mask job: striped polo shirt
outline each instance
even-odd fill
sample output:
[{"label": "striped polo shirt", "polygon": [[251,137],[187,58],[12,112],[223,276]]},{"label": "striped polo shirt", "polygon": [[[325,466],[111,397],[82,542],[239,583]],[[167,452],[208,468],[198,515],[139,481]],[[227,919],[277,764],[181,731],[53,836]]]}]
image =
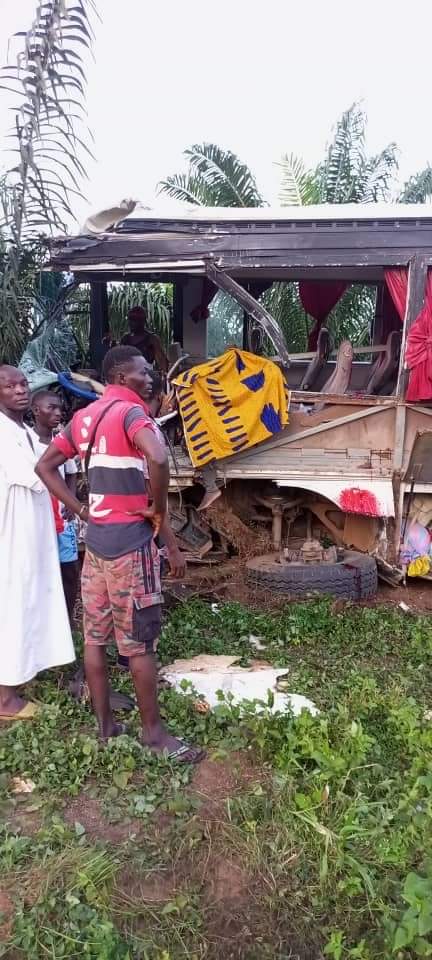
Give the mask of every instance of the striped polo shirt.
[{"label": "striped polo shirt", "polygon": [[138,431],[144,428],[156,431],[142,399],[133,391],[117,385],[111,385],[106,388],[102,397],[87,407],[76,412],[71,422],[53,441],[67,459],[79,454],[83,464],[90,439],[93,435],[95,425],[103,413],[107,411],[96,431],[88,468],[89,496],[89,520],[87,529],[86,544],[91,551],[105,559],[113,559],[140,548],[152,535],[152,525],[139,514],[148,506],[147,465],[144,457],[134,445],[134,439]]}]

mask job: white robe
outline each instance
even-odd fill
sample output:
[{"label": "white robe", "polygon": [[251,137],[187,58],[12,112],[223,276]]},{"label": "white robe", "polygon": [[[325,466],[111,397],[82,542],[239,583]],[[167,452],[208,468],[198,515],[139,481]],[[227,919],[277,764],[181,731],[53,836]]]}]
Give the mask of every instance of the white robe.
[{"label": "white robe", "polygon": [[75,658],[72,639],[62,585],[53,513],[49,494],[33,471],[39,455],[31,446],[27,429],[20,426],[0,412],[0,685],[16,686],[31,680],[37,673],[52,667],[72,662]]}]

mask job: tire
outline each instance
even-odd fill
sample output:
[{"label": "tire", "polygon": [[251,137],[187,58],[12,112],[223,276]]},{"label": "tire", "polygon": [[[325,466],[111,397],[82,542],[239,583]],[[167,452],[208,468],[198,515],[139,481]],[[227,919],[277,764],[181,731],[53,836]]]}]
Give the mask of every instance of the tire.
[{"label": "tire", "polygon": [[251,559],[246,565],[247,582],[267,588],[274,592],[296,596],[307,596],[315,593],[331,595],[339,598],[352,600],[371,599],[376,596],[378,587],[378,578],[376,562],[371,556],[354,551],[346,551],[343,561],[332,563],[296,563],[280,562],[277,556],[272,554]]}]

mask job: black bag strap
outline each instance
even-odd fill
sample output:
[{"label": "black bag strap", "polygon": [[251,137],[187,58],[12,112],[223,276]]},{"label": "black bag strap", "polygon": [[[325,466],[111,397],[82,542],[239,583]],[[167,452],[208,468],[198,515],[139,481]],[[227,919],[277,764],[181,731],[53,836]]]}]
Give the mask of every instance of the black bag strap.
[{"label": "black bag strap", "polygon": [[83,465],[86,478],[88,479],[88,471],[90,459],[96,437],[96,433],[102,420],[113,406],[115,403],[122,402],[118,399],[115,399],[108,404],[102,412],[95,424],[91,437],[89,441],[85,456]]}]

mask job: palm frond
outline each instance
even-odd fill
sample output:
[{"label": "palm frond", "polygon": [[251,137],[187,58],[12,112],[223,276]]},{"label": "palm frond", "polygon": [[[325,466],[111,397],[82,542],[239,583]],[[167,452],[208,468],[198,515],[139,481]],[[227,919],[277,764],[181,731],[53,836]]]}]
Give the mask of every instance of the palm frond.
[{"label": "palm frond", "polygon": [[347,339],[357,346],[368,346],[371,342],[371,336],[375,314],[376,298],[376,286],[354,284],[349,287],[333,309],[326,323],[330,333],[334,346],[338,347],[343,340]]},{"label": "palm frond", "polygon": [[313,325],[313,321],[305,312],[301,303],[298,291],[298,282],[275,282],[260,298],[266,308],[278,323],[284,335],[288,348],[292,352],[301,352],[306,350],[308,335]]},{"label": "palm frond", "polygon": [[215,144],[208,143],[194,145],[185,151],[185,156],[188,158],[191,170],[195,175],[200,177],[211,191],[214,206],[254,207],[263,205],[263,199],[259,191],[254,177],[249,167],[238,158],[233,152],[224,150]]},{"label": "palm frond", "polygon": [[312,204],[319,202],[319,191],[317,182],[313,173],[307,169],[302,159],[293,154],[285,154],[278,165],[281,169],[281,182],[279,196],[280,201],[283,206],[296,206]]},{"label": "palm frond", "polygon": [[428,165],[425,169],[410,177],[403,187],[399,197],[399,202],[410,203],[424,203],[432,201],[432,166]]},{"label": "palm frond", "polygon": [[167,194],[174,200],[190,204],[209,206],[213,205],[211,193],[208,188],[206,183],[198,176],[193,175],[189,173],[182,173],[169,176],[158,184],[158,192]]},{"label": "palm frond", "polygon": [[[79,133],[85,129],[85,72],[80,49],[89,50],[92,42],[91,18],[95,10],[93,0],[45,0],[37,5],[34,20],[29,30],[18,33],[15,38],[20,44],[16,62],[3,68],[0,74],[0,85],[12,84],[18,98],[14,121],[14,141],[7,176],[15,195],[15,216],[9,224],[13,243],[32,233],[41,219],[46,220],[46,232],[65,229],[65,225],[73,216],[69,195],[76,189],[81,197],[77,179],[85,176],[83,157],[90,152],[87,143],[88,135]],[[53,142],[57,145],[57,153],[49,149]]]},{"label": "palm frond", "polygon": [[317,175],[321,202],[332,203],[350,203],[371,202],[390,199],[392,187],[398,164],[396,144],[391,143],[375,156],[368,156],[365,149],[366,115],[359,104],[353,104],[342,116],[336,126],[333,139],[328,148],[325,160],[317,169]]},{"label": "palm frond", "polygon": [[41,235],[66,230],[66,222],[73,219],[72,199],[81,195],[80,184],[85,175],[85,157],[90,153],[85,125],[85,58],[92,45],[91,18],[95,11],[93,0],[44,0],[37,3],[33,22],[29,30],[19,32],[14,38],[20,45],[15,64],[9,64],[0,71],[0,88],[12,89],[18,99],[14,111],[14,127],[11,135],[12,145],[6,156],[8,164],[3,182],[0,186],[0,230],[2,234],[0,260],[0,349],[2,358],[14,363],[18,361],[40,311],[35,298],[39,284],[40,270],[46,250],[46,242]]},{"label": "palm frond", "polygon": [[356,174],[360,168],[364,157],[365,127],[365,116],[358,104],[353,104],[348,110],[343,113],[336,126],[333,139],[327,150],[327,155],[324,162],[319,168],[320,192],[321,202],[334,203],[352,202],[355,186]]},{"label": "palm frond", "polygon": [[375,156],[369,157],[364,156],[357,172],[355,182],[355,188],[353,192],[352,202],[374,202],[390,200],[395,177],[398,167],[397,147],[393,142]]},{"label": "palm frond", "polygon": [[242,307],[226,292],[219,290],[211,302],[209,308],[208,331],[208,357],[215,357],[221,355],[229,346],[236,345],[242,348],[243,342],[243,320],[244,316]]}]

